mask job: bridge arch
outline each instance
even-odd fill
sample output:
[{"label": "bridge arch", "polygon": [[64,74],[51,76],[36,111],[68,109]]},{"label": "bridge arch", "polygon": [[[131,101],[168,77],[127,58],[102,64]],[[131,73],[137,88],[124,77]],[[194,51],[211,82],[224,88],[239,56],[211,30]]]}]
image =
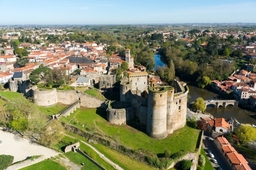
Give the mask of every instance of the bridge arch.
[{"label": "bridge arch", "polygon": [[215,108],[216,106],[216,104],[214,103],[208,103],[207,102],[206,107],[210,106],[208,107],[212,107]]}]

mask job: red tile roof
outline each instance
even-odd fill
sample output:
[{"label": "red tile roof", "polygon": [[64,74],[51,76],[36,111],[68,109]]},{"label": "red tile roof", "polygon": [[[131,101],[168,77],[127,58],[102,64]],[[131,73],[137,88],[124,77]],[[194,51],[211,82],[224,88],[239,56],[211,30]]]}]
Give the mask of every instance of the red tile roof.
[{"label": "red tile roof", "polygon": [[221,127],[227,129],[229,129],[230,126],[228,122],[226,122],[224,118],[215,118],[215,127]]}]

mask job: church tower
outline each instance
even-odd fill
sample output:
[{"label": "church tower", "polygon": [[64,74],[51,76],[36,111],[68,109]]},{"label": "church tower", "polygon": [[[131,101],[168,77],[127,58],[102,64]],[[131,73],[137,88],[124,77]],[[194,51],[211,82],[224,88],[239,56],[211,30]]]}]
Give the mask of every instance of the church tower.
[{"label": "church tower", "polygon": [[125,60],[128,64],[128,68],[130,69],[134,68],[134,59],[135,58],[131,57],[130,53],[130,49],[126,49],[125,52]]}]

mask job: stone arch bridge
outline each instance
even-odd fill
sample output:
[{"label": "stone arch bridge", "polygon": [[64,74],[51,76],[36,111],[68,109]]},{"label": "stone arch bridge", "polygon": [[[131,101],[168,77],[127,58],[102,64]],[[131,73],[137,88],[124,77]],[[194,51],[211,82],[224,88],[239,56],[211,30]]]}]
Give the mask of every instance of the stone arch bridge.
[{"label": "stone arch bridge", "polygon": [[217,108],[221,107],[225,107],[224,108],[228,106],[238,106],[238,102],[235,100],[205,100],[206,107],[209,106],[213,106]]}]

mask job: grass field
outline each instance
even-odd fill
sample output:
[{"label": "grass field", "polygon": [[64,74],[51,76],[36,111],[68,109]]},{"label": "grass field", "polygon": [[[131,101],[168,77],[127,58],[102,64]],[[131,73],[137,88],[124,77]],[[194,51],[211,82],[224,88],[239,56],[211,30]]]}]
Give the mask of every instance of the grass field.
[{"label": "grass field", "polygon": [[17,98],[24,98],[25,99],[21,94],[17,92],[5,91],[0,91],[0,95],[9,100],[13,100]]},{"label": "grass field", "polygon": [[[77,139],[74,139],[67,136],[64,137],[59,143],[55,145],[56,149],[60,151],[61,152],[63,152],[63,148],[67,145],[75,143],[79,141],[80,143],[80,149],[92,158],[98,163],[106,169],[110,170],[114,170],[114,168],[106,162],[98,155],[97,155],[95,151],[94,151],[89,147],[81,142],[81,140],[85,140],[85,139],[81,137],[74,134],[70,133],[67,132],[68,135],[72,136]],[[65,153],[64,155],[68,157],[71,161],[77,164],[81,165],[82,162],[77,162],[83,158],[84,161],[84,163],[89,161],[91,164],[88,165],[90,166],[96,166],[93,168],[97,169],[98,167],[91,162],[90,160],[86,158],[81,155],[75,155],[78,157],[74,159],[69,156],[69,154]],[[85,160],[84,159],[86,159],[88,160]]]},{"label": "grass field", "polygon": [[43,113],[46,115],[51,115],[59,113],[59,112],[67,107],[67,105],[62,105],[64,104],[57,103],[56,105],[48,107],[40,106],[38,106],[38,109]]},{"label": "grass field", "polygon": [[49,160],[45,160],[36,164],[23,168],[21,169],[24,170],[65,170],[67,169],[58,163],[52,160],[48,159]]},{"label": "grass field", "polygon": [[201,150],[201,154],[205,156],[206,163],[205,164],[204,169],[207,170],[214,170],[214,169],[210,161],[206,155],[205,151],[202,147]]},{"label": "grass field", "polygon": [[155,168],[151,167],[143,163],[138,161],[118,152],[107,147],[99,144],[94,145],[94,147],[95,147],[106,156],[119,165],[123,168],[128,170],[133,169],[153,170],[157,168]]},{"label": "grass field", "polygon": [[69,153],[65,153],[65,156],[74,163],[78,165],[81,165],[81,163],[84,163],[84,166],[80,169],[85,170],[100,170],[102,169],[97,166],[91,161],[90,160],[79,153],[71,152],[67,152]]},{"label": "grass field", "polygon": [[[166,138],[161,140],[151,138],[146,134],[131,127],[127,125],[116,126],[111,124],[104,119],[104,115],[102,112],[96,115],[96,109],[87,109],[85,110],[81,110],[75,114],[72,114],[68,117],[62,118],[63,121],[68,122],[71,118],[72,120],[70,123],[82,129],[95,133],[99,133],[112,139],[120,143],[133,149],[138,149],[142,148],[150,151],[156,154],[162,153],[166,150],[169,150],[172,154],[181,150],[186,151],[194,152],[195,150],[198,137],[200,131],[186,126],[179,130],[174,132],[173,134]],[[84,125],[84,127],[81,126]]]},{"label": "grass field", "polygon": [[101,100],[105,100],[105,97],[100,93],[102,92],[100,92],[96,89],[94,88],[90,88],[92,89],[87,89],[89,90],[84,91],[84,93],[95,97]]}]

